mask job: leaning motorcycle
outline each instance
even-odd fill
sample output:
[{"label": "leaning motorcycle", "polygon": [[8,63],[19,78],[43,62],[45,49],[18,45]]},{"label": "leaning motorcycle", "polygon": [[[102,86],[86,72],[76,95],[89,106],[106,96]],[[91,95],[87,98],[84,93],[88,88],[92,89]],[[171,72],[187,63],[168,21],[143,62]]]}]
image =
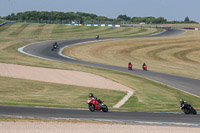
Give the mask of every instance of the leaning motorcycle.
[{"label": "leaning motorcycle", "polygon": [[52,51],[56,50],[57,48],[58,50],[58,45],[53,45]]},{"label": "leaning motorcycle", "polygon": [[91,112],[94,112],[96,110],[102,110],[104,112],[108,112],[108,108],[103,102],[105,101],[98,101],[96,98],[92,97],[87,100],[88,107]]},{"label": "leaning motorcycle", "polygon": [[186,114],[197,114],[196,110],[189,104],[185,103],[183,103],[180,107],[182,111]]}]

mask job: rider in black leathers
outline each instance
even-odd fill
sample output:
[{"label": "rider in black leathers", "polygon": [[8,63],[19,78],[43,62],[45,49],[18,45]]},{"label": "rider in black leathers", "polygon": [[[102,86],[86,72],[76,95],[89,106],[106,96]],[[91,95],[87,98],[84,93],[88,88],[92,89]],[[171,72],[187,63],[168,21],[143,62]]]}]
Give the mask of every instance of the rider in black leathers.
[{"label": "rider in black leathers", "polygon": [[180,103],[180,107],[184,107],[182,106],[187,105],[187,102],[182,100],[181,98]]},{"label": "rider in black leathers", "polygon": [[57,42],[56,41],[53,45],[53,47],[55,50],[58,46]]},{"label": "rider in black leathers", "polygon": [[185,101],[184,102],[181,98],[180,103],[180,107],[183,111],[185,114],[196,114],[197,113],[195,109],[189,104]]}]

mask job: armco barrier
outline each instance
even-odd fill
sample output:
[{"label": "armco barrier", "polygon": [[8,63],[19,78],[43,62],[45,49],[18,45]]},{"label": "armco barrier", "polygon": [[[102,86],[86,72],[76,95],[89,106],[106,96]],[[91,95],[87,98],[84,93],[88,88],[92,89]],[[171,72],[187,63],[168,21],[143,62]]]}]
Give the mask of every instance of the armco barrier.
[{"label": "armco barrier", "polygon": [[0,27],[6,24],[6,22],[4,22],[0,24]]},{"label": "armco barrier", "polygon": [[83,26],[83,24],[66,24],[66,25],[79,26]]},{"label": "armco barrier", "polygon": [[0,27],[8,23],[16,23],[16,21],[7,21],[2,23],[1,22]]}]

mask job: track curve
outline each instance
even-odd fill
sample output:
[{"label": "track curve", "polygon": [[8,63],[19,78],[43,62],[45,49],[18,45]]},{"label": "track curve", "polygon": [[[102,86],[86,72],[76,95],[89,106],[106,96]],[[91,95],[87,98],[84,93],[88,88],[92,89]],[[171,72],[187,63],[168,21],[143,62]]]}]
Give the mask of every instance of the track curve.
[{"label": "track curve", "polygon": [[[47,118],[65,118],[84,119],[95,120],[93,119],[109,120],[113,120],[122,121],[128,123],[135,123],[139,122],[143,123],[147,122],[160,124],[158,123],[164,124],[171,125],[179,123],[186,125],[189,123],[194,126],[200,126],[200,115],[192,116],[194,115],[185,115],[182,113],[157,113],[135,112],[125,112],[111,111],[107,113],[99,112],[92,113],[87,110],[67,109],[43,108],[26,107],[6,106],[0,106],[0,114],[3,116],[8,115],[12,115],[28,117]],[[33,43],[25,47],[20,50],[26,54],[46,59],[58,61],[78,64],[91,66],[109,69],[136,75],[151,79],[160,82],[181,90],[195,95],[200,97],[200,90],[199,88],[200,84],[200,80],[184,77],[168,74],[161,73],[152,71],[143,72],[142,70],[128,71],[126,67],[113,66],[76,60],[65,57],[59,54],[59,51],[55,52],[51,52],[52,45],[54,41],[50,41],[46,42],[41,42]],[[61,49],[67,46],[90,41],[94,41],[97,39],[91,38],[87,39],[61,40],[57,41],[59,45],[60,49]],[[149,36],[145,37],[166,37],[182,34],[186,31],[181,30],[171,29],[162,33]],[[119,39],[117,38],[105,38],[99,40],[115,39]]]},{"label": "track curve", "polygon": [[[27,54],[41,58],[52,60],[77,64],[91,66],[108,69],[127,73],[139,76],[153,80],[170,86],[175,88],[200,97],[200,87],[199,89],[200,84],[200,80],[179,76],[152,71],[145,71],[145,72],[139,69],[134,69],[136,70],[132,71],[127,70],[127,67],[123,67],[108,65],[95,63],[77,60],[71,58],[67,58],[59,53],[62,53],[58,51],[51,51],[52,45],[55,41],[49,41],[47,42],[43,42],[33,43],[23,48],[23,51]],[[96,39],[92,38],[88,38],[90,39],[83,39],[63,40],[59,40],[57,41],[61,50],[60,51],[64,48],[68,46],[77,44],[82,43],[84,43],[92,41],[96,41]],[[182,34],[186,31],[182,30],[174,29],[171,29],[162,33],[149,36],[145,36],[148,37],[167,37]],[[97,41],[103,41],[111,39],[120,39],[118,38],[104,38]],[[145,38],[143,37],[133,37],[136,38]]]}]

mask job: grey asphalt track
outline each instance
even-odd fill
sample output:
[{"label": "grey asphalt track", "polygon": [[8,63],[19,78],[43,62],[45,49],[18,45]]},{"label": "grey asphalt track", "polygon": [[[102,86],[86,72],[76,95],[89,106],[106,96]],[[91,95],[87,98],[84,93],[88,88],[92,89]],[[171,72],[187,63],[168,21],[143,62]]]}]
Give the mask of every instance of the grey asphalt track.
[{"label": "grey asphalt track", "polygon": [[[187,124],[185,123],[195,124],[200,127],[200,115],[185,115],[182,113],[156,113],[134,112],[123,112],[111,111],[107,113],[100,112],[96,112],[92,113],[87,110],[67,109],[43,108],[22,107],[10,106],[0,106],[0,116],[7,115],[14,115],[28,117],[26,116],[37,117],[44,117],[48,118],[52,117],[57,118],[69,118],[96,119],[111,120],[128,121],[133,123],[137,121],[148,122],[158,122],[170,125],[173,123],[182,123]],[[40,42],[34,43],[23,48],[24,52],[37,57],[53,60],[77,64],[90,66],[108,69],[127,73],[140,76],[146,78],[154,80],[159,82],[173,87],[195,95],[200,97],[200,80],[184,77],[168,74],[158,72],[150,71],[144,71],[137,69],[135,69],[132,71],[127,70],[127,67],[123,67],[100,64],[82,61],[72,59],[64,57],[59,54],[59,50],[53,51],[51,52],[52,46],[55,41],[49,41],[47,42]],[[75,44],[80,43],[91,41],[96,41],[93,37],[88,39],[84,39],[62,40],[58,40],[59,49],[61,49],[67,46]],[[184,30],[171,29],[159,34],[148,36],[145,37],[168,37],[181,34],[185,32]],[[119,39],[117,38],[104,38],[97,41],[103,40],[110,39]]]},{"label": "grey asphalt track", "polygon": [[106,113],[105,113],[101,111],[91,112],[88,110],[69,109],[61,108],[48,108],[32,107],[28,107],[8,106],[0,106],[0,116],[18,116],[35,118],[56,119],[67,119],[71,118],[79,120],[97,120],[104,121],[108,120],[117,121],[125,123],[129,123],[138,124],[136,123],[143,124],[156,124],[161,125],[159,124],[167,125],[171,125],[188,126],[189,123],[189,126],[200,126],[200,115],[186,115],[182,113],[158,113],[138,112],[130,112],[110,111]]}]

